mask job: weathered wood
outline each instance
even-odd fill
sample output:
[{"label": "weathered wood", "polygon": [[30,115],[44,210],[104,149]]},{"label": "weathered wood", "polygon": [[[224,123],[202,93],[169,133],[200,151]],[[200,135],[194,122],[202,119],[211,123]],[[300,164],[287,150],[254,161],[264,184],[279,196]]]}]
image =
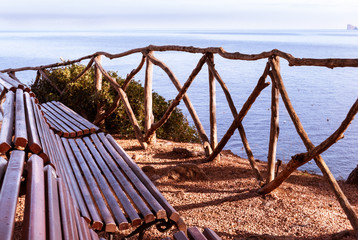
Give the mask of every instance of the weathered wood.
[{"label": "weathered wood", "polygon": [[2,180],[6,170],[8,162],[2,157],[0,157],[0,192],[1,190]]},{"label": "weathered wood", "polygon": [[[94,79],[95,93],[96,99],[100,93],[100,92],[102,89],[102,78],[103,78],[101,70],[97,67],[97,64],[96,64],[94,68]],[[100,102],[97,102],[97,110],[96,114],[95,119],[94,121],[100,123],[97,119],[104,113],[103,106]],[[95,59],[96,63],[102,64],[102,57],[103,56],[99,55],[95,57]]]},{"label": "weathered wood", "polygon": [[[172,207],[155,186],[142,170],[138,166],[116,142],[114,138],[110,135],[104,136],[104,133],[98,134],[100,138],[111,154],[117,162],[117,163],[121,163],[124,168],[130,167],[131,171],[127,170],[127,172],[133,171],[136,177],[130,179],[138,178],[155,198],[165,210],[167,214],[163,213],[161,210],[157,210],[157,219],[168,215],[170,219],[176,222],[179,220],[179,215],[177,211]],[[120,162],[124,160],[125,161],[125,165]],[[114,152],[112,149],[113,147],[115,150]],[[136,182],[134,185],[137,186]],[[162,208],[158,206],[157,208]],[[154,211],[156,209],[153,207]]]},{"label": "weathered wood", "polygon": [[[109,182],[111,183],[112,187],[116,194],[118,199],[121,200],[123,192],[120,186],[123,188],[142,215],[143,215],[145,222],[149,222],[154,221],[154,215],[148,207],[143,200],[135,190],[128,180],[122,173],[113,159],[104,147],[96,134],[92,134],[91,137],[96,147],[101,154],[104,161],[98,161],[97,159],[98,164],[101,168]],[[89,144],[87,144],[90,148],[93,155],[97,158],[97,152],[93,151]],[[85,138],[86,143],[89,141]],[[127,207],[123,208],[127,211]],[[132,223],[136,224],[132,219]],[[124,194],[123,197],[127,198]],[[112,170],[113,176],[111,173]]]},{"label": "weathered wood", "polygon": [[[203,144],[206,156],[210,156],[209,155],[212,151],[212,149],[209,142],[209,138],[208,138],[203,126],[201,123],[199,118],[187,94],[184,94],[183,99],[184,102],[190,114],[198,132]],[[147,56],[153,64],[154,64],[161,68],[165,71],[172,82],[173,84],[179,92],[182,88],[182,85],[174,74],[165,63],[156,58],[152,55],[151,56]]]},{"label": "weathered wood", "polygon": [[75,130],[77,134],[77,136],[81,136],[84,134],[89,134],[90,132],[90,130],[80,122],[79,122],[74,119],[69,115],[62,110],[62,109],[57,107],[53,102],[49,102],[45,104],[41,104],[48,107],[48,109],[51,108],[51,109],[56,115],[60,115],[62,118],[66,119],[66,124],[68,124],[71,128]]},{"label": "weathered wood", "polygon": [[116,150],[117,150],[112,144],[104,135],[103,133],[99,133],[98,135],[103,143],[106,147],[113,158],[120,168],[125,174],[132,183],[132,184],[142,196],[153,210],[156,215],[157,219],[163,219],[167,217],[166,213],[161,205],[143,181],[141,181],[141,176],[138,176],[137,172],[134,171],[128,163]]},{"label": "weathered wood", "polygon": [[8,76],[5,76],[7,75],[0,72],[0,84],[6,89],[10,91],[11,91],[15,92],[17,88],[17,86],[15,86],[7,81],[5,80],[8,79]]},{"label": "weathered wood", "polygon": [[134,130],[136,138],[144,149],[146,149],[148,144],[143,141],[143,136],[137,120],[132,109],[126,94],[116,81],[116,80],[111,77],[103,68],[100,64],[96,62],[96,64],[106,78],[116,90],[118,93],[124,105],[127,115],[128,116]]},{"label": "weathered wood", "polygon": [[240,111],[237,115],[229,128],[214,150],[212,154],[207,158],[207,161],[212,161],[222,150],[235,131],[238,127],[256,99],[264,88],[266,88],[269,84],[270,83],[265,83],[265,78],[260,78],[256,86],[244,104]]},{"label": "weathered wood", "polygon": [[54,101],[51,102],[64,112],[71,116],[71,117],[84,125],[89,129],[90,129],[90,132],[93,133],[99,130],[99,127],[98,127],[71,109],[69,108],[65,105],[60,102]]},{"label": "weathered wood", "polygon": [[174,233],[174,240],[188,240],[188,239],[185,234],[185,233],[181,231],[177,231],[179,232]]},{"label": "weathered wood", "polygon": [[[68,133],[68,136],[71,137],[76,137],[76,136],[78,132],[82,132],[79,128],[71,124],[68,120],[64,118],[60,115],[56,114],[56,112],[53,113],[51,108],[47,107],[44,103],[42,106],[42,110],[45,114],[45,117],[52,120],[54,122],[58,124],[56,126],[60,125],[60,132],[61,130],[66,137],[66,133]],[[75,129],[71,128],[74,127],[75,127]]]},{"label": "weathered wood", "polygon": [[80,188],[78,184],[74,175],[74,171],[72,171],[69,161],[67,157],[66,151],[61,141],[61,138],[57,135],[55,136],[56,140],[56,143],[55,143],[59,150],[62,158],[62,161],[60,161],[60,166],[62,170],[63,174],[62,175],[64,179],[67,184],[67,189],[65,188],[63,189],[67,192],[63,193],[66,195],[68,190],[74,200],[74,202],[79,209],[81,213],[82,217],[84,217],[89,224],[91,221],[90,213],[89,213],[84,200],[82,196]]},{"label": "weathered wood", "polygon": [[5,240],[9,240],[13,239],[13,234],[15,223],[15,215],[16,211],[17,199],[19,195],[21,179],[21,175],[22,175],[25,157],[25,152],[23,151],[14,150],[11,154],[5,174],[3,181],[2,187],[0,193],[0,233],[1,239]]},{"label": "weathered wood", "polygon": [[278,140],[279,130],[279,90],[276,83],[275,78],[271,77],[272,81],[271,102],[271,116],[270,131],[269,146],[268,155],[267,170],[268,174],[266,179],[266,183],[270,182],[274,179],[275,175],[275,168],[277,144]]},{"label": "weathered wood", "polygon": [[32,155],[28,162],[28,177],[26,189],[27,195],[25,204],[24,225],[23,231],[25,236],[24,239],[31,239],[35,240],[42,239],[48,239],[46,236],[46,225],[45,202],[45,191],[44,176],[43,161],[40,157],[36,155]]},{"label": "weathered wood", "polygon": [[61,95],[62,92],[53,81],[50,80],[46,74],[43,69],[40,69],[38,70],[42,77],[42,79],[46,80],[57,92]]},{"label": "weathered wood", "polygon": [[[217,132],[216,111],[216,89],[215,78],[209,66],[208,66],[209,86],[209,97],[210,117],[210,138],[211,148],[214,149],[217,145],[218,141]],[[208,61],[212,61],[210,62],[214,63],[214,56],[211,52],[211,54],[208,54],[207,62]],[[217,155],[215,159],[213,160],[218,161],[220,160],[220,155]]]},{"label": "weathered wood", "polygon": [[[240,122],[238,126],[238,130],[243,144],[247,155],[248,159],[257,179],[260,183],[264,180],[257,165],[250,146],[248,142],[244,128],[241,122]],[[207,63],[210,70],[217,80],[221,86],[226,98],[231,111],[234,118],[236,118],[238,114],[237,110],[234,103],[228,88],[227,87],[225,83],[222,79],[220,75],[216,70],[214,64],[208,59],[207,58]],[[266,79],[267,76],[269,71],[270,66],[269,63],[267,63],[264,71],[260,79]]]},{"label": "weathered wood", "polygon": [[107,110],[96,118],[93,123],[96,124],[100,123],[102,121],[110,116],[118,107],[120,103],[121,97],[120,93],[119,95],[118,93],[112,104]]},{"label": "weathered wood", "polygon": [[28,137],[28,146],[31,152],[37,154],[41,152],[42,150],[40,139],[38,133],[36,126],[35,115],[31,100],[30,94],[27,92],[24,93],[25,98],[26,110],[26,114]]},{"label": "weathered wood", "polygon": [[[152,93],[153,69],[153,64],[147,57],[146,62],[145,76],[144,91],[144,113],[145,117],[144,122],[144,130],[146,134],[147,138],[146,136],[143,140],[149,144],[152,143],[155,143],[156,139],[155,132],[149,135],[147,134],[151,127],[154,122],[154,118],[152,106],[153,102]],[[145,54],[149,56],[153,53],[149,51],[149,52]]]},{"label": "weathered wood", "polygon": [[44,168],[45,174],[46,199],[46,206],[47,220],[46,218],[48,232],[47,239],[62,240],[62,227],[61,220],[59,200],[59,196],[57,178],[54,168],[50,165],[48,165]]},{"label": "weathered wood", "polygon": [[207,239],[200,231],[197,227],[191,227],[189,228],[188,229],[188,236],[190,239],[199,240],[207,240]]},{"label": "weathered wood", "polygon": [[[83,174],[85,176],[88,187],[94,199],[105,224],[105,231],[108,232],[115,232],[117,227],[116,226],[115,222],[108,208],[107,207],[96,182],[91,173],[91,171],[87,165],[85,160],[80,151],[74,139],[69,139],[68,141],[75,156],[79,166],[80,167]],[[127,227],[126,222],[119,226],[123,226],[123,229]]]},{"label": "weathered wood", "polygon": [[279,63],[277,58],[273,58],[271,61],[272,67],[272,72],[280,91],[281,96],[297,132],[301,138],[306,147],[309,152],[303,155],[298,155],[293,159],[289,163],[283,171],[277,176],[275,180],[271,182],[272,186],[265,186],[266,191],[260,190],[263,193],[276,188],[271,188],[276,184],[280,185],[292,172],[295,169],[302,163],[307,162],[314,157],[316,163],[330,184],[341,206],[345,212],[354,230],[358,239],[358,219],[354,210],[327,166],[322,158],[319,154],[329,148],[330,146],[343,137],[343,133],[349,125],[358,111],[358,99],[357,99],[339,128],[327,139],[317,147],[313,145],[303,127],[301,122],[292,105],[285,88],[283,82],[279,69]]},{"label": "weathered wood", "polygon": [[203,235],[209,240],[221,240],[221,238],[212,230],[208,228],[204,228]]},{"label": "weathered wood", "polygon": [[144,65],[144,64],[146,61],[146,57],[147,56],[143,55],[140,63],[137,68],[132,70],[127,76],[126,79],[123,84],[121,88],[122,88],[125,92],[130,82],[137,73],[141,70]]},{"label": "weathered wood", "polygon": [[14,140],[15,148],[23,150],[27,145],[28,141],[25,110],[24,97],[24,93],[22,89],[17,89],[16,92],[15,116],[15,131]]},{"label": "weathered wood", "polygon": [[97,210],[96,204],[95,204],[87,187],[85,179],[83,177],[79,167],[77,163],[76,159],[66,138],[62,138],[62,142],[66,152],[70,164],[72,168],[72,170],[68,169],[68,170],[73,172],[84,200],[86,203],[86,205],[91,216],[92,222],[92,228],[96,230],[101,230],[103,226],[102,220]]},{"label": "weathered wood", "polygon": [[5,101],[6,93],[8,92],[6,88],[3,88],[0,95],[0,112],[2,115],[3,116],[4,116],[3,103]]},{"label": "weathered wood", "polygon": [[[111,210],[120,230],[124,230],[129,228],[128,222],[117,202],[110,189],[110,188],[101,172],[98,168],[93,158],[88,149],[84,143],[82,139],[76,139],[77,146],[81,151],[83,155],[83,159],[79,158],[78,159],[79,155],[77,153],[76,157],[85,176],[95,199],[103,217],[106,221],[106,218],[112,217],[108,210],[110,209]],[[75,153],[76,154],[77,149],[75,148],[71,141],[70,142],[71,146]],[[108,203],[107,207],[101,195],[102,193]],[[98,196],[94,188],[101,191]],[[138,219],[138,215],[136,216],[131,216],[134,220]],[[97,181],[92,181],[92,179]],[[108,211],[108,216],[106,215]],[[97,182],[98,184],[94,183]]]},{"label": "weathered wood", "polygon": [[187,91],[193,81],[202,68],[206,60],[207,56],[205,54],[199,61],[197,65],[194,69],[176,97],[171,103],[166,111],[160,120],[152,124],[152,125],[148,131],[147,129],[144,139],[145,142],[147,142],[159,127],[166,123],[166,122],[169,118],[176,107],[180,102],[184,95]]},{"label": "weathered wood", "polygon": [[11,91],[6,94],[6,100],[4,104],[4,113],[2,125],[0,132],[0,152],[2,153],[6,153],[11,148],[13,131],[14,125],[14,120],[15,104],[14,106],[15,94]]}]

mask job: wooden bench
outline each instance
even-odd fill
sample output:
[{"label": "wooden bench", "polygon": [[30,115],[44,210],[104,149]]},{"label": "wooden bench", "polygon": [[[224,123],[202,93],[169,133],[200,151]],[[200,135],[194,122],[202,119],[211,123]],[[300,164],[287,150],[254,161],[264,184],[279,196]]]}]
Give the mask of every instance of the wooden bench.
[{"label": "wooden bench", "polygon": [[[173,239],[176,240],[221,240],[221,238],[212,230],[208,228],[205,228],[203,232],[199,232],[201,231],[196,227],[191,227],[187,229],[187,233],[186,235],[183,231],[179,231],[175,233],[174,232]],[[161,240],[171,240],[170,236],[166,238]]]},{"label": "wooden bench", "polygon": [[[3,124],[0,133],[0,150],[8,159],[0,158],[0,182],[1,186],[0,199],[0,222],[5,221],[5,225],[1,224],[0,233],[6,239],[11,239],[14,229],[15,212],[22,178],[27,181],[26,194],[26,208],[24,216],[25,230],[24,234],[26,239],[99,239],[94,230],[98,231],[103,230],[109,233],[130,229],[132,232],[125,237],[129,237],[139,234],[138,239],[143,238],[145,231],[153,225],[160,231],[165,231],[176,225],[179,230],[186,231],[186,226],[176,210],[171,206],[151,181],[116,142],[111,135],[106,135],[91,123],[87,122],[79,115],[59,102],[46,103],[41,108],[36,98],[27,91],[19,88],[7,91],[4,112]],[[63,127],[63,131],[50,124],[54,122]],[[24,165],[28,166],[24,174]],[[69,128],[64,130],[64,124]]]}]

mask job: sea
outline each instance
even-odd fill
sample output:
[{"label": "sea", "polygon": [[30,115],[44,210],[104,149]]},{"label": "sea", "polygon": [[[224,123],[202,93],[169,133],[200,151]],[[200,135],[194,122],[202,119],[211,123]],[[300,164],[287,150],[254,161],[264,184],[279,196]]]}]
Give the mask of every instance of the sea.
[{"label": "sea", "polygon": [[[100,51],[119,53],[132,49],[152,45],[176,45],[202,47],[223,47],[226,51],[253,54],[278,49],[299,58],[358,58],[358,31],[337,30],[186,30],[128,30],[108,32],[32,32],[28,31],[16,32],[0,32],[0,69],[14,68],[43,65],[59,62],[63,59],[71,60]],[[281,73],[290,99],[311,141],[317,146],[338,128],[358,96],[358,68],[339,68],[331,69],[324,67],[290,67],[285,59],[281,59]],[[265,67],[267,60],[250,61],[228,60],[216,55],[215,61],[216,68],[229,89],[236,107],[239,111],[256,84]],[[267,161],[270,127],[270,101],[271,91],[269,86],[261,94],[243,120],[244,127],[255,158],[263,161]],[[358,163],[358,120],[355,118],[345,133],[345,137],[321,155],[336,178],[345,180]],[[281,100],[280,101],[280,132],[276,157],[286,163],[290,160],[291,156],[306,150],[293,125]],[[208,70],[205,65],[189,89],[188,94],[208,135],[210,135]],[[155,56],[166,63],[183,85],[202,55],[170,51],[172,52],[154,52]],[[234,120],[219,84],[217,84],[217,120],[219,141]],[[142,54],[134,54],[129,56],[114,60],[103,58],[103,65],[106,70],[117,71],[119,75],[124,77],[139,64]],[[169,100],[175,98],[177,91],[165,73],[159,67],[154,67],[153,90]],[[237,130],[225,147],[241,157],[247,157]],[[26,71],[16,74],[20,80],[28,84],[34,81],[35,71]],[[321,174],[316,164],[312,161],[299,168],[309,172]],[[188,118],[189,122],[193,123],[183,103],[179,106]],[[143,83],[144,73],[143,70],[134,78]]]}]

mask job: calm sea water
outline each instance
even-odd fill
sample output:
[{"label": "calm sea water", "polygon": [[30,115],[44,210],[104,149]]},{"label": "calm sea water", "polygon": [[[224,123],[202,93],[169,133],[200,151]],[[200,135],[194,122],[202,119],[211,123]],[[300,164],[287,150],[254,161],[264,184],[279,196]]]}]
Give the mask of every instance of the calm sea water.
[{"label": "calm sea water", "polygon": [[[117,53],[151,44],[160,45],[174,44],[201,47],[222,47],[228,51],[236,51],[244,53],[258,53],[276,48],[298,57],[321,58],[358,58],[358,31],[315,31],[175,31],[109,32],[0,32],[0,69],[42,65],[60,61],[60,56],[64,59],[75,59],[99,51]],[[358,68],[342,68],[330,69],[319,67],[289,67],[286,61],[282,59],[281,66],[283,79],[292,103],[313,143],[317,145],[335,131],[358,96]],[[216,67],[230,90],[236,106],[240,109],[254,87],[266,64],[265,60],[251,62],[227,60],[216,55],[215,59]],[[270,89],[266,88],[243,121],[247,136],[255,157],[262,160],[267,160],[270,119]],[[345,138],[340,141],[322,155],[336,177],[346,178],[358,163],[358,123],[355,119],[345,134]],[[280,135],[278,145],[278,158],[286,162],[295,154],[305,151],[305,147],[296,133],[282,102],[280,102]],[[209,96],[207,67],[204,67],[189,89],[188,93],[208,133],[209,133]],[[201,56],[196,54],[167,52],[165,53],[155,53],[156,57],[166,62],[183,84]],[[217,83],[217,106],[219,139],[223,136],[233,120],[231,113],[219,85]],[[117,71],[123,77],[139,64],[141,56],[137,54],[118,60],[102,60],[106,69]],[[154,67],[154,90],[168,99],[174,98],[177,92],[164,72]],[[241,156],[246,156],[238,133],[236,131],[226,148]],[[32,82],[36,74],[30,71],[17,74],[19,78],[27,83]],[[302,169],[318,173],[320,172],[314,163],[305,165]],[[143,71],[136,76],[136,80],[144,80]],[[181,104],[181,107],[186,114],[185,106]]]}]

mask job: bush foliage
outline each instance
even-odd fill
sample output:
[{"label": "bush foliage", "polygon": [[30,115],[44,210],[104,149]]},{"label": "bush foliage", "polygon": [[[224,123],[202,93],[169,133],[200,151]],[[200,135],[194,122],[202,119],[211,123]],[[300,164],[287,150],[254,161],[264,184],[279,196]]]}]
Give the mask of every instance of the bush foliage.
[{"label": "bush foliage", "polygon": [[[37,82],[32,84],[31,88],[41,103],[55,100],[63,103],[91,121],[95,120],[98,102],[102,106],[104,110],[108,109],[115,99],[118,92],[111,88],[109,82],[103,79],[102,89],[99,94],[95,95],[94,76],[94,67],[88,71],[80,78],[74,82],[71,81],[86,67],[82,65],[75,64],[66,67],[53,69],[44,71],[48,77],[60,90],[68,88],[64,94],[60,95],[58,92],[48,81],[41,79]],[[186,118],[180,109],[177,108],[172,114],[168,121],[156,132],[158,138],[183,142],[198,142],[199,140],[196,130],[190,126]],[[111,133],[117,133],[124,137],[134,137],[134,131],[121,102],[116,111],[105,120],[104,125],[105,129]],[[132,80],[126,91],[131,106],[140,126],[144,126],[144,89],[139,81]],[[170,101],[166,101],[163,97],[154,92],[153,95],[153,113],[156,120],[160,119],[170,104]],[[111,76],[116,79],[121,86],[125,81],[114,72],[110,72]]]}]

